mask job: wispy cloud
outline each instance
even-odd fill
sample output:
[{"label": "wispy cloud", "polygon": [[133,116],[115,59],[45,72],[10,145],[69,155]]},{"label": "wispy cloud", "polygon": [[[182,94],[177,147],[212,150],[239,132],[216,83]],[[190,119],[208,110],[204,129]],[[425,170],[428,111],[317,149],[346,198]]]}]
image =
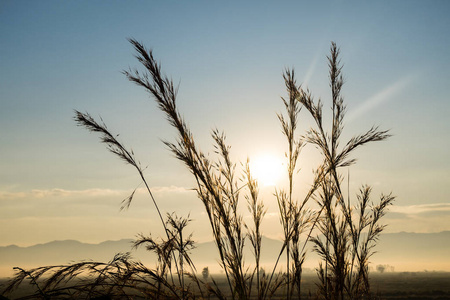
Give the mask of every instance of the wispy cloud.
[{"label": "wispy cloud", "polygon": [[387,231],[392,232],[406,231],[409,232],[437,232],[450,230],[450,203],[434,203],[430,204],[417,205],[403,206],[394,206],[390,208],[385,220],[388,224]]},{"label": "wispy cloud", "polygon": [[317,64],[321,56],[319,55],[321,54],[318,50],[317,52],[310,64],[303,81],[303,85],[306,87],[308,86],[309,82],[313,75],[316,69]]},{"label": "wispy cloud", "polygon": [[445,212],[450,213],[450,203],[435,203],[431,204],[416,205],[406,206],[393,206],[390,210],[390,211],[398,214],[411,215],[418,215],[426,213],[428,214],[431,213],[440,213]]},{"label": "wispy cloud", "polygon": [[172,185],[170,186],[164,186],[152,187],[151,190],[155,193],[178,193],[176,194],[185,193],[195,193],[195,192],[192,188],[180,187]]},{"label": "wispy cloud", "polygon": [[[109,189],[102,189],[98,188],[78,190],[71,190],[56,188],[51,189],[34,189],[30,191],[13,192],[5,191],[0,191],[0,200],[28,199],[59,198],[82,197],[105,197],[116,196],[120,197],[131,192],[133,190]],[[168,194],[193,193],[194,191],[190,189],[171,185],[172,186],[161,186],[151,187],[152,192],[156,194]],[[142,187],[137,189],[137,194],[144,194],[148,191]]]},{"label": "wispy cloud", "polygon": [[369,112],[376,107],[390,100],[394,99],[394,96],[411,84],[418,77],[418,73],[413,73],[405,76],[399,79],[391,85],[387,86],[382,90],[365,101],[354,109],[348,112],[346,119],[347,122],[350,122],[360,117]]},{"label": "wispy cloud", "polygon": [[69,190],[57,188],[51,189],[34,189],[30,191],[10,192],[0,191],[0,200],[30,199],[56,198],[64,198],[84,196],[89,197],[97,197],[112,196],[121,195],[129,191],[124,190],[102,189],[95,189],[73,190]]},{"label": "wispy cloud", "polygon": [[35,198],[56,197],[62,197],[83,196],[96,197],[109,196],[120,195],[126,191],[122,190],[102,189],[96,189],[74,190],[68,190],[55,188],[53,189],[35,189],[31,191],[30,195]]}]

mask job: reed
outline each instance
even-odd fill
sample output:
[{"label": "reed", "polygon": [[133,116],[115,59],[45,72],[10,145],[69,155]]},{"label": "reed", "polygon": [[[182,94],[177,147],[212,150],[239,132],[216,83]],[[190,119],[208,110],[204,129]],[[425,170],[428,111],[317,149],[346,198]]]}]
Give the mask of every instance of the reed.
[{"label": "reed", "polygon": [[[204,299],[212,295],[218,299],[269,299],[281,293],[288,299],[302,298],[302,269],[307,256],[307,245],[311,244],[322,260],[317,268],[318,282],[317,299],[365,299],[371,297],[368,269],[369,259],[384,227],[380,221],[395,198],[391,195],[382,195],[376,204],[371,201],[371,187],[363,186],[355,197],[343,193],[343,170],[356,162],[353,152],[367,143],[388,139],[389,133],[374,127],[342,144],[341,135],[344,129],[345,105],[340,92],[344,83],[337,45],[333,42],[328,60],[332,103],[331,131],[325,129],[321,101],[315,101],[309,90],[296,83],[294,70],[286,70],[283,75],[288,97],[282,100],[286,112],[278,114],[282,132],[287,142],[286,157],[287,161],[288,189],[275,188],[283,237],[283,244],[270,272],[266,273],[260,266],[263,234],[261,227],[266,211],[264,203],[260,198],[258,184],[251,174],[248,158],[241,172],[237,171],[237,163],[231,160],[231,148],[226,142],[225,134],[216,129],[211,132],[215,155],[212,159],[199,149],[192,133],[177,108],[177,91],[171,79],[164,75],[152,52],[134,39],[129,39],[143,70],[132,69],[122,72],[130,81],[145,89],[177,133],[176,141],[164,143],[177,159],[183,162],[195,179],[197,196],[204,206],[219,257],[219,263],[226,277],[227,291],[220,286],[213,276],[205,276],[202,281],[190,256],[195,247],[191,234],[184,232],[191,221],[189,217],[180,217],[173,213],[162,213],[133,151],[124,146],[102,121],[98,122],[87,113],[74,112],[77,124],[99,135],[108,150],[136,170],[159,216],[165,235],[161,237],[139,234],[132,247],[143,247],[157,255],[156,267],[150,269],[131,257],[129,253],[118,254],[108,263],[85,261],[68,265],[48,266],[27,270],[16,268],[16,276],[7,284],[4,294],[8,294],[28,279],[37,290],[33,297],[46,299],[55,298],[93,298],[101,296],[129,299],[136,297],[155,299]],[[322,157],[320,164],[314,172],[314,179],[306,195],[294,195],[295,176],[302,147],[312,145],[318,149]],[[297,127],[302,107],[314,119],[314,125],[303,135],[298,134]],[[249,241],[253,252],[253,262],[245,263],[244,248]],[[122,202],[121,210],[130,207],[136,190]],[[251,214],[251,222],[247,224],[243,221],[243,213]],[[241,211],[242,197],[247,201],[247,212]],[[285,272],[279,272],[281,261],[286,258]],[[311,209],[313,200],[319,207],[318,211]]]},{"label": "reed", "polygon": [[317,252],[324,261],[319,266],[318,273],[320,281],[320,289],[324,299],[359,299],[363,297],[369,297],[368,260],[384,226],[379,224],[387,208],[395,200],[392,195],[382,195],[378,204],[372,204],[367,213],[370,193],[370,188],[366,186],[361,189],[356,201],[353,205],[349,194],[346,201],[342,189],[342,177],[339,170],[355,163],[355,159],[350,156],[356,149],[368,143],[385,140],[390,136],[387,131],[381,131],[374,127],[365,132],[350,139],[343,148],[339,148],[341,136],[344,126],[345,106],[341,95],[341,91],[344,81],[341,73],[342,69],[339,59],[339,50],[335,43],[331,43],[331,55],[328,58],[330,83],[332,100],[332,121],[331,132],[327,133],[323,125],[322,114],[322,105],[320,101],[314,102],[309,91],[302,91],[299,100],[315,120],[316,127],[309,130],[306,136],[307,141],[320,149],[323,157],[323,178],[317,199],[317,203],[322,207],[321,215],[318,219],[317,227],[322,236],[317,235],[311,239]]}]

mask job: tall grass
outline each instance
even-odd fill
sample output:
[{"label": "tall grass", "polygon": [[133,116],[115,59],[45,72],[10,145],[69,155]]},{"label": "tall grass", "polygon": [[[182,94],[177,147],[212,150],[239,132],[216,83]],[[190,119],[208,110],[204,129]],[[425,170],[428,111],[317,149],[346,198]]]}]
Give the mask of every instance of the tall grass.
[{"label": "tall grass", "polygon": [[[263,234],[261,227],[267,209],[259,196],[258,182],[252,177],[249,160],[242,165],[232,161],[225,135],[216,129],[211,132],[216,156],[212,159],[199,149],[192,133],[177,108],[177,91],[171,79],[164,75],[152,52],[135,40],[129,39],[143,70],[131,69],[123,72],[128,79],[148,92],[177,134],[175,142],[163,142],[177,159],[182,161],[195,179],[198,199],[203,203],[219,258],[219,263],[225,275],[227,288],[221,287],[214,278],[201,280],[190,256],[195,247],[191,234],[185,233],[190,217],[179,217],[174,213],[162,214],[133,151],[126,148],[102,121],[98,122],[87,113],[75,112],[75,119],[78,125],[98,134],[108,150],[136,169],[159,216],[165,235],[157,238],[140,234],[132,246],[143,247],[157,254],[156,266],[150,269],[126,254],[119,254],[108,263],[86,261],[70,265],[42,267],[30,270],[17,269],[17,273],[4,290],[7,294],[28,279],[36,288],[36,297],[89,298],[104,295],[124,298],[141,297],[156,299],[203,299],[212,295],[219,299],[270,299],[276,294],[282,294],[288,299],[302,297],[302,273],[309,243],[322,260],[317,269],[319,293],[315,297],[321,299],[360,299],[370,297],[368,266],[375,245],[384,227],[380,221],[394,197],[390,195],[382,196],[376,205],[371,202],[371,187],[363,186],[355,198],[343,194],[342,186],[344,178],[340,170],[355,163],[353,151],[370,142],[381,141],[389,137],[388,132],[374,128],[352,138],[341,147],[341,135],[344,128],[345,105],[341,93],[343,82],[337,46],[333,43],[328,61],[332,103],[331,131],[327,131],[324,125],[321,100],[315,102],[310,92],[296,83],[294,70],[286,70],[283,75],[288,97],[282,100],[286,112],[277,115],[287,143],[286,158],[288,189],[275,189],[283,238],[283,244],[270,271],[266,273],[260,266]],[[313,145],[321,152],[322,162],[314,173],[314,179],[305,196],[294,195],[295,176],[302,149],[307,144]],[[313,119],[315,124],[303,135],[298,134],[297,127],[302,107]],[[244,246],[249,242],[253,252],[253,260],[244,260]],[[121,209],[128,208],[132,202],[135,191],[122,202]],[[244,223],[244,214],[251,215],[251,223]],[[246,202],[248,211],[241,211],[243,198]],[[285,272],[280,272],[282,262],[285,257]],[[319,209],[312,209],[312,202],[318,204]],[[236,170],[238,165],[243,167],[243,171]]]},{"label": "tall grass", "polygon": [[317,253],[323,258],[323,263],[319,265],[318,273],[323,297],[327,299],[357,299],[369,295],[368,262],[369,257],[373,254],[372,250],[384,226],[379,222],[387,207],[394,199],[392,195],[382,196],[378,204],[372,204],[367,213],[370,197],[370,188],[366,186],[362,187],[356,202],[353,206],[349,194],[346,202],[342,189],[342,178],[338,169],[352,165],[356,160],[350,156],[354,150],[370,142],[381,141],[389,137],[388,132],[372,128],[363,134],[352,137],[341,149],[339,146],[344,124],[345,108],[341,94],[341,89],[343,85],[342,68],[339,61],[339,50],[335,43],[331,43],[331,55],[328,57],[329,73],[332,101],[332,121],[331,132],[327,133],[323,126],[321,101],[315,102],[308,91],[303,91],[299,99],[315,120],[316,126],[308,131],[306,137],[307,141],[319,148],[324,158],[323,167],[323,176],[320,191],[315,199],[323,211],[323,216],[318,219],[317,227],[322,236],[317,235],[311,239]]}]

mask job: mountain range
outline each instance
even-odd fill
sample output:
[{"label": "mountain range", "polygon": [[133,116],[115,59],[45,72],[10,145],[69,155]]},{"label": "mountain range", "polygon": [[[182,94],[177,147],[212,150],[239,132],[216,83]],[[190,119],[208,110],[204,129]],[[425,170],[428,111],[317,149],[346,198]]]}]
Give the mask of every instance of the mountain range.
[{"label": "mountain range", "polygon": [[[116,241],[107,241],[97,244],[90,244],[72,240],[57,241],[25,247],[21,247],[14,245],[0,247],[0,278],[13,275],[13,267],[29,268],[47,265],[65,264],[85,260],[89,260],[106,262],[113,258],[117,252],[131,252],[132,256],[151,267],[155,265],[156,257],[143,248],[132,249],[132,239],[123,239]],[[376,253],[370,259],[372,267],[381,264],[387,266],[386,270],[405,271],[422,271],[427,270],[450,271],[450,230],[438,233],[411,233],[403,232],[382,234],[379,242],[375,249]],[[213,241],[197,244],[195,249],[191,253],[192,260],[196,263],[197,269],[200,273],[202,268],[208,266],[211,272],[218,271],[218,255]],[[272,268],[282,246],[282,241],[264,237],[262,243],[262,251],[261,264],[268,268]],[[318,264],[318,257],[308,252],[305,267],[313,270]],[[246,262],[251,262],[252,256],[250,246],[245,249]]]}]

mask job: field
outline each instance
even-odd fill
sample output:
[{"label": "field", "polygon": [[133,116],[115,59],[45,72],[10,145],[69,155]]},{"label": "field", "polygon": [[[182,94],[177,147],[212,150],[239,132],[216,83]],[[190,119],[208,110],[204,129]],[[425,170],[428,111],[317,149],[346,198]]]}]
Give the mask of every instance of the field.
[{"label": "field", "polygon": [[375,274],[371,275],[372,290],[378,294],[381,299],[450,299],[450,273],[446,272],[404,272],[398,273]]},{"label": "field", "polygon": [[[394,272],[382,274],[376,273],[371,274],[371,283],[372,291],[377,297],[377,299],[424,299],[440,299],[438,300],[450,299],[450,272]],[[315,299],[316,288],[315,284],[316,278],[316,274],[307,274],[303,275],[302,296],[303,299]],[[24,296],[32,292],[32,287],[24,284],[21,288],[7,299],[14,299],[18,297]],[[226,281],[219,275],[213,276],[218,282],[219,286],[223,284],[224,290],[226,290]],[[285,299],[284,295],[279,293],[272,299]],[[4,284],[7,279],[0,279],[0,284]],[[214,299],[212,296],[210,299]]]}]

